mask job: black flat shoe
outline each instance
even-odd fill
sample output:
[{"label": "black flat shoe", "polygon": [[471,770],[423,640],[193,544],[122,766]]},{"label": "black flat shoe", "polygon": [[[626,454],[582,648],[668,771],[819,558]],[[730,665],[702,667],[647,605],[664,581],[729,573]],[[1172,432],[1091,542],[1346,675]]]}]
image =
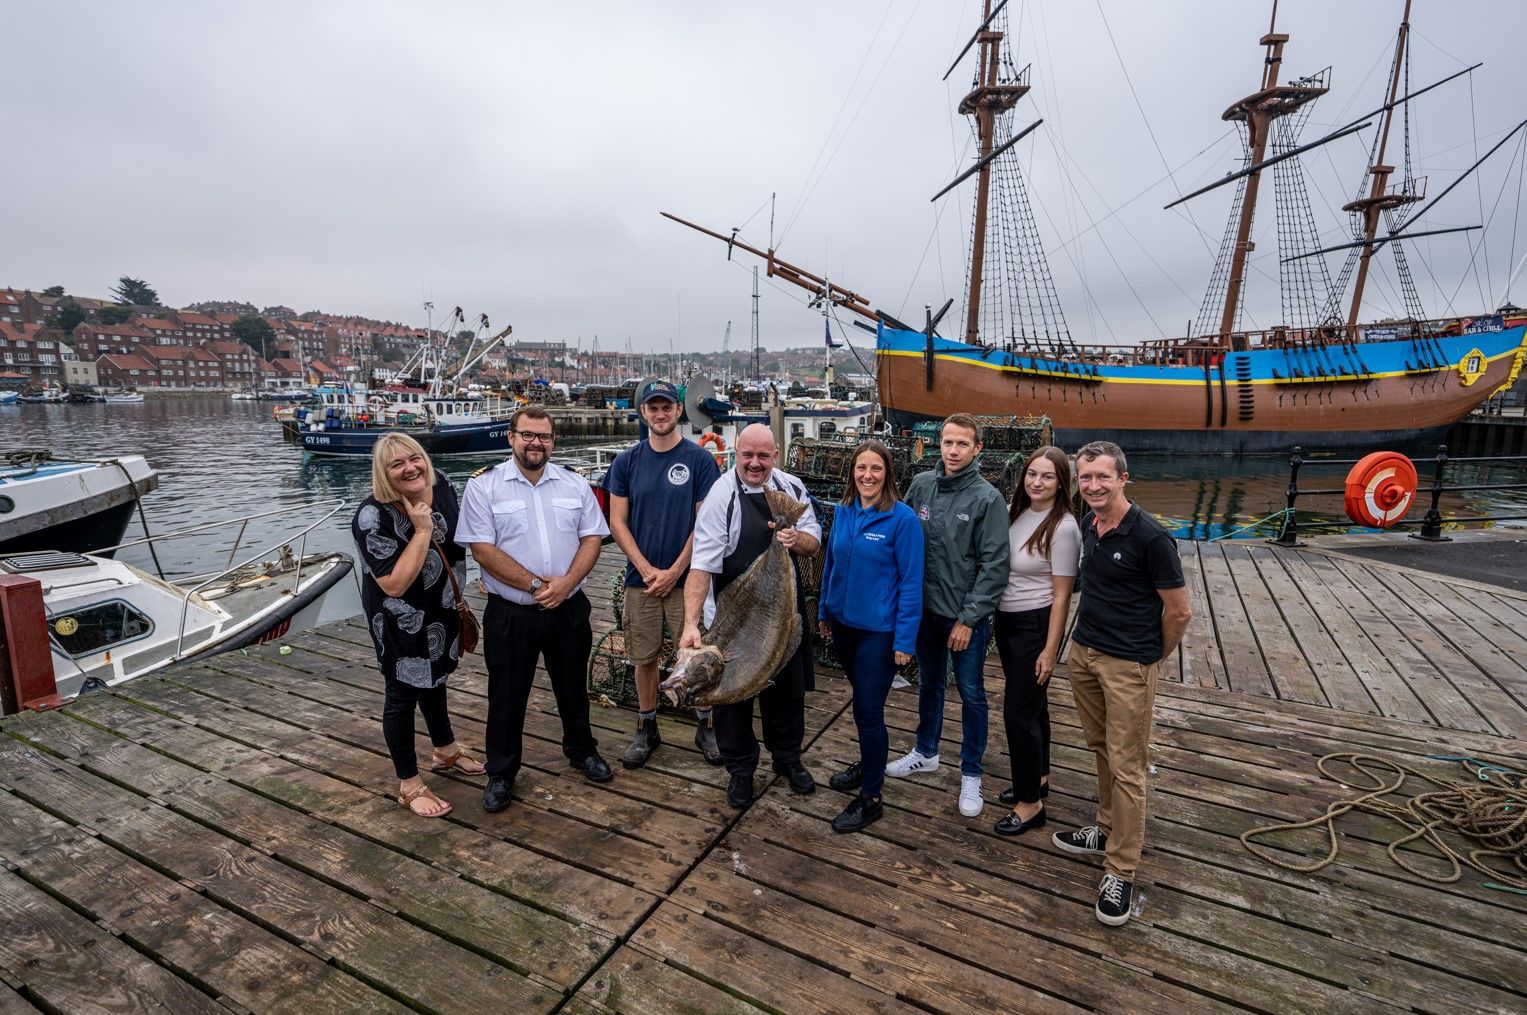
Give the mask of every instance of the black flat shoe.
[{"label": "black flat shoe", "polygon": [[848,791],[857,789],[861,786],[863,778],[861,763],[855,762],[843,770],[832,775],[829,780],[830,788],[841,791]]},{"label": "black flat shoe", "polygon": [[490,776],[486,785],[483,797],[483,808],[490,813],[495,813],[503,811],[510,806],[512,791],[512,786],[509,780],[501,776]]},{"label": "black flat shoe", "polygon": [[596,752],[592,752],[580,761],[575,761],[571,763],[575,768],[581,769],[589,781],[597,783],[609,782],[613,777],[613,773],[607,762]]},{"label": "black flat shoe", "polygon": [[860,831],[883,816],[883,806],[881,800],[877,798],[872,800],[859,794],[849,804],[831,823],[833,830],[839,833],[850,833]]},{"label": "black flat shoe", "polygon": [[741,809],[746,807],[753,801],[753,772],[735,773],[730,775],[727,793],[727,802],[732,808]]},{"label": "black flat shoe", "polygon": [[801,762],[798,760],[782,766],[777,764],[773,767],[776,773],[787,776],[791,791],[798,795],[808,795],[815,792],[816,786],[814,778]]},{"label": "black flat shoe", "polygon": [[1011,811],[995,824],[994,831],[998,834],[1004,836],[1014,836],[1022,834],[1030,829],[1043,827],[1047,822],[1045,809],[1041,808],[1033,817],[1026,821],[1019,818],[1016,812]]},{"label": "black flat shoe", "polygon": [[[1017,800],[1015,788],[1010,786],[999,794],[998,801],[1002,804],[1010,807],[1017,803]],[[1043,783],[1040,785],[1039,798],[1044,799],[1049,796],[1049,783]]]}]

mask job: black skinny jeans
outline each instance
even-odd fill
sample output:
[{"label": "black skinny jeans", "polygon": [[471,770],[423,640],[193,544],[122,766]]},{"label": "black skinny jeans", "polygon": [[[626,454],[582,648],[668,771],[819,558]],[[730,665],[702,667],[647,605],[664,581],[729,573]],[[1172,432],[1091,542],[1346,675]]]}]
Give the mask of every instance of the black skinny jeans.
[{"label": "black skinny jeans", "polygon": [[449,746],[455,739],[447,711],[445,683],[430,689],[417,688],[387,675],[386,680],[382,723],[384,738],[400,781],[418,776],[414,715],[416,707],[422,713],[433,745],[437,748]]},{"label": "black skinny jeans", "polygon": [[1011,763],[1014,789],[1017,801],[1032,802],[1039,800],[1041,779],[1050,773],[1050,726],[1047,696],[1048,682],[1041,686],[1036,679],[1035,667],[1048,639],[1051,606],[1015,613],[997,611],[994,632],[1005,679],[1003,716]]}]

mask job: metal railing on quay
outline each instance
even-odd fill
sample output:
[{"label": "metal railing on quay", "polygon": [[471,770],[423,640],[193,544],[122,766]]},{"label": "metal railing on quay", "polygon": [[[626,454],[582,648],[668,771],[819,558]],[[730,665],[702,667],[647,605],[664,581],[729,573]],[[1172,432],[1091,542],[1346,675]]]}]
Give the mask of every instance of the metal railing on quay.
[{"label": "metal railing on quay", "polygon": [[[1449,466],[1462,464],[1527,462],[1527,455],[1451,457],[1445,444],[1439,446],[1434,456],[1409,459],[1418,467],[1431,462],[1430,506],[1424,517],[1403,519],[1393,522],[1392,527],[1419,525],[1421,530],[1410,534],[1412,538],[1430,542],[1447,542],[1451,538],[1443,535],[1443,524],[1527,520],[1527,514],[1501,514],[1443,517],[1439,508],[1444,493],[1527,491],[1527,483],[1497,483],[1449,485],[1445,481]],[[1347,495],[1347,487],[1302,489],[1297,485],[1300,468],[1306,464],[1353,466],[1363,459],[1305,459],[1301,447],[1295,447],[1290,458],[1290,479],[1286,494],[1287,501],[1277,537],[1268,541],[1276,545],[1293,546],[1298,544],[1297,501],[1302,497]]]}]

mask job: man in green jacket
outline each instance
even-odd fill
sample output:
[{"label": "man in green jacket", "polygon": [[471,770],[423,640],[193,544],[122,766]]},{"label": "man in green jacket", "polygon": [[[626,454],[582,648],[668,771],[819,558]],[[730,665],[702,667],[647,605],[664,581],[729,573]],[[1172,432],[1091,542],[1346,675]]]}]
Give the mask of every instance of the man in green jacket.
[{"label": "man in green jacket", "polygon": [[887,766],[886,775],[897,778],[938,769],[948,662],[952,653],[954,674],[962,702],[962,723],[960,814],[978,817],[983,807],[981,792],[982,763],[987,741],[988,710],[983,674],[991,616],[1007,583],[1009,554],[1007,510],[1000,493],[975,468],[982,446],[981,424],[969,414],[957,413],[946,418],[940,430],[941,461],[934,470],[915,476],[904,499],[921,520],[925,538],[923,610],[916,649],[920,678],[918,730],[914,750]]}]

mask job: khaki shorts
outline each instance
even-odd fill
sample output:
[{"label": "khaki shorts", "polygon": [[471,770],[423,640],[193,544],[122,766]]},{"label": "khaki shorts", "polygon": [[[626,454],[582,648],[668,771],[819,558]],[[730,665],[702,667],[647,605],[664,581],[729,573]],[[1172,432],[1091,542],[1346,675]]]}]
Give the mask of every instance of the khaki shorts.
[{"label": "khaki shorts", "polygon": [[683,629],[684,618],[683,583],[681,582],[665,597],[653,597],[641,588],[627,587],[623,608],[623,621],[628,659],[634,664],[638,665],[655,661],[661,653],[665,622],[671,639],[676,642]]}]

